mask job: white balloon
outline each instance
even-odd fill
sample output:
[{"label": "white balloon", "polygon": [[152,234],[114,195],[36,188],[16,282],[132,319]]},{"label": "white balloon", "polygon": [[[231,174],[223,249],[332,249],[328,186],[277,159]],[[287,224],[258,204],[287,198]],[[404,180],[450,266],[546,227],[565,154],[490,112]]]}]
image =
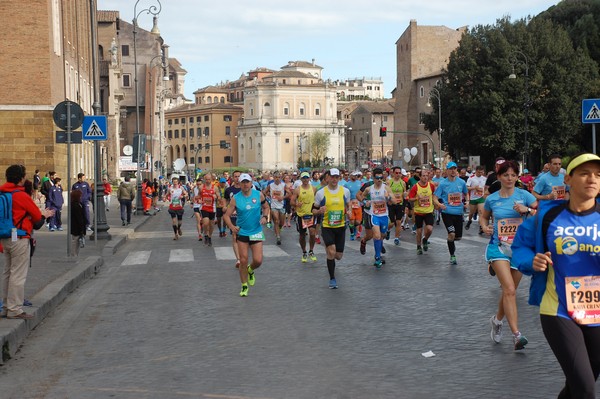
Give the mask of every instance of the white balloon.
[{"label": "white balloon", "polygon": [[410,150],[410,153],[412,156],[416,156],[418,152],[417,148],[416,147],[412,147]]},{"label": "white balloon", "polygon": [[403,152],[405,156],[410,155],[410,150],[408,148],[405,148],[404,147]]},{"label": "white balloon", "polygon": [[406,155],[405,153],[404,157],[404,161],[406,162],[410,162],[411,158],[410,154]]}]

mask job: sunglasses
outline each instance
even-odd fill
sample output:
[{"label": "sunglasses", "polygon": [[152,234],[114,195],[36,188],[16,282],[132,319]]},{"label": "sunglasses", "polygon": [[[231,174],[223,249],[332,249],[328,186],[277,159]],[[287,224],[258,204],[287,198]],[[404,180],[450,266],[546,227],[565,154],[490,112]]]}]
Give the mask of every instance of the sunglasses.
[{"label": "sunglasses", "polygon": [[373,177],[376,179],[383,179],[383,176],[382,175],[378,175]]}]

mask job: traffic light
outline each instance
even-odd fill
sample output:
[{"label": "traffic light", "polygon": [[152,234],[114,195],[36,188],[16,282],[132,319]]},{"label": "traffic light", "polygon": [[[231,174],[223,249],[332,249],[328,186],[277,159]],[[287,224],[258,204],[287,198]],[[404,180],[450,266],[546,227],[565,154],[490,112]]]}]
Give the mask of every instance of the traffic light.
[{"label": "traffic light", "polygon": [[386,137],[387,135],[387,127],[380,127],[380,137]]}]

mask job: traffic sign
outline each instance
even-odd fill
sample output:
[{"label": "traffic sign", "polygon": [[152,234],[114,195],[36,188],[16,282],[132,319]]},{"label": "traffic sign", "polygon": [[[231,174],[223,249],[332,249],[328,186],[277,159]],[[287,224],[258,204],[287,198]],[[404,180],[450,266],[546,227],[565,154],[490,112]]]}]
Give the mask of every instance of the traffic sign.
[{"label": "traffic sign", "polygon": [[[73,144],[81,144],[82,142],[82,132],[80,131],[73,131],[75,132],[71,132],[71,139],[70,143]],[[67,143],[67,132],[65,131],[56,131],[56,144],[60,143],[64,144]]]},{"label": "traffic sign", "polygon": [[107,140],[107,125],[106,116],[86,116],[83,120],[82,130],[83,132],[83,140]]},{"label": "traffic sign", "polygon": [[600,99],[584,99],[582,102],[582,123],[600,123]]},{"label": "traffic sign", "polygon": [[[84,114],[82,108],[76,103],[68,100],[60,103],[56,105],[53,111],[53,119],[56,125],[60,128],[66,130],[74,130],[80,127],[84,118]],[[69,127],[68,118],[70,114],[70,125]]]}]

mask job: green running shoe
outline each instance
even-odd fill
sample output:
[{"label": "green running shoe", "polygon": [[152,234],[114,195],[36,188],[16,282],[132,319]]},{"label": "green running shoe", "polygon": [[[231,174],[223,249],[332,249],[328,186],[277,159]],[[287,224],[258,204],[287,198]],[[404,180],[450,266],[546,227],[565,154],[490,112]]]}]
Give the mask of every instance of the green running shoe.
[{"label": "green running shoe", "polygon": [[308,259],[308,257],[306,253],[303,253],[302,257],[301,259],[302,263],[307,263]]},{"label": "green running shoe", "polygon": [[247,297],[248,295],[248,285],[244,284],[242,284],[242,287],[239,295],[241,296],[239,297]]},{"label": "green running shoe", "polygon": [[417,254],[419,255],[423,255],[423,249],[421,247],[417,247]]},{"label": "green running shoe", "polygon": [[308,255],[309,255],[309,257],[312,262],[316,262],[317,261],[317,257],[315,255],[313,251],[310,251]]},{"label": "green running shoe", "polygon": [[453,265],[457,265],[457,259],[455,255],[452,255],[450,258],[450,264]]},{"label": "green running shoe", "polygon": [[428,251],[428,241],[427,239],[423,239],[423,249],[424,251]]},{"label": "green running shoe", "polygon": [[255,273],[253,270],[251,273],[250,269],[250,265],[248,265],[248,283],[250,286],[254,286],[255,282]]}]

